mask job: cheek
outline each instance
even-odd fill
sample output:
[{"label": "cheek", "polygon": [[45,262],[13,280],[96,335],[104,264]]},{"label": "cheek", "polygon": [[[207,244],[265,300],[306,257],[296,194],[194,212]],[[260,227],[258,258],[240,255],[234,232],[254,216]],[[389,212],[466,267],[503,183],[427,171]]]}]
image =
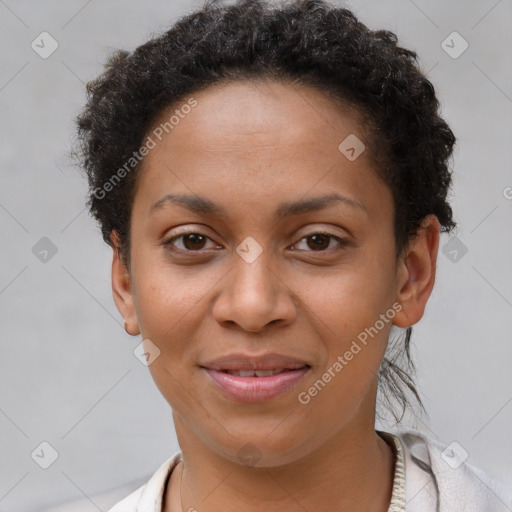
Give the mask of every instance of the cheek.
[{"label": "cheek", "polygon": [[187,328],[195,317],[195,311],[202,307],[202,302],[210,286],[206,279],[198,278],[190,268],[181,271],[155,259],[152,263],[144,266],[140,265],[136,276],[136,283],[135,304],[137,316],[142,335],[168,344],[172,340],[186,337]]},{"label": "cheek", "polygon": [[323,371],[331,370],[325,379],[333,383],[330,388],[337,388],[339,393],[343,394],[363,391],[375,377],[383,358],[395,311],[392,307],[393,280],[388,267],[381,261],[365,261],[359,260],[357,264],[345,266],[327,279],[301,279],[299,286],[308,291],[306,298],[306,311],[323,341],[328,357]]},{"label": "cheek", "polygon": [[197,279],[184,279],[168,268],[152,266],[152,271],[148,270],[144,275],[140,274],[139,286],[137,290],[137,315],[141,332],[144,339],[150,339],[159,349],[159,355],[148,368],[157,387],[170,405],[178,410],[187,410],[190,406],[190,397],[188,389],[195,359],[195,341],[198,336],[197,329],[203,320],[204,314],[203,310],[205,290],[204,282],[197,284]]},{"label": "cheek", "polygon": [[391,267],[385,261],[363,257],[355,258],[327,271],[310,273],[302,273],[296,270],[293,277],[289,275],[289,281],[293,283],[293,287],[306,306],[305,313],[309,310],[322,322],[325,330],[341,340],[356,336],[363,330],[371,325],[391,306],[390,302],[394,291]]}]

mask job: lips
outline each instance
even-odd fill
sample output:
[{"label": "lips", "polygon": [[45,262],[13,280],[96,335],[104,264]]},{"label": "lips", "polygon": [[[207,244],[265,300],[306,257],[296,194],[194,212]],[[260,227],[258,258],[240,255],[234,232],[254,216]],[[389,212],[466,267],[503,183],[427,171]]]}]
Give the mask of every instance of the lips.
[{"label": "lips", "polygon": [[238,353],[234,353],[229,355],[220,357],[200,365],[205,368],[212,370],[225,372],[234,371],[238,372],[243,371],[273,371],[294,370],[302,368],[306,366],[310,366],[306,361],[290,356],[274,353],[270,353],[257,356]]},{"label": "lips", "polygon": [[221,370],[226,373],[237,376],[242,377],[266,377],[278,374],[289,370],[281,368],[282,369],[266,370]]},{"label": "lips", "polygon": [[201,366],[217,390],[221,392],[223,396],[237,402],[246,403],[257,403],[271,400],[291,391],[311,368],[309,364],[296,358],[275,353],[258,356],[251,356],[238,353],[216,359],[208,362]]}]

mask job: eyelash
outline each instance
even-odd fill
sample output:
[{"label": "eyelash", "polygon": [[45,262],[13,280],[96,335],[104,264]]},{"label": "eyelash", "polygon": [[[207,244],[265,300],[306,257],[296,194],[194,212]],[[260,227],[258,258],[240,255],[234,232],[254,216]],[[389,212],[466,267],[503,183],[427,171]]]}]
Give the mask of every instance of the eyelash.
[{"label": "eyelash", "polygon": [[[347,240],[329,233],[319,231],[321,232],[314,232],[310,234],[304,236],[296,243],[299,243],[304,240],[310,237],[317,235],[323,235],[332,239],[335,239],[339,244],[338,249],[329,248],[331,249],[310,250],[304,252],[321,253],[328,253],[334,250],[340,250],[352,244]],[[164,246],[168,247],[171,251],[186,253],[201,253],[203,250],[191,250],[176,248],[172,242],[179,239],[192,234],[201,236],[207,239],[212,240],[208,236],[196,231],[187,231],[189,232],[184,232],[178,235],[175,235],[164,242]]]}]

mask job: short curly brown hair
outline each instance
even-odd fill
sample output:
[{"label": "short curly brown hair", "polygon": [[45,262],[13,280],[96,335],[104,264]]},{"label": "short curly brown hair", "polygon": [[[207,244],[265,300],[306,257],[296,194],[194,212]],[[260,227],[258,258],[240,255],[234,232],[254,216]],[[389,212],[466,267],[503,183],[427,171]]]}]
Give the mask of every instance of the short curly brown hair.
[{"label": "short curly brown hair", "polygon": [[[73,153],[87,173],[89,184],[88,207],[100,226],[104,241],[112,246],[111,232],[119,234],[121,258],[130,267],[130,215],[142,160],[113,185],[111,179],[116,170],[126,166],[163,110],[181,101],[191,94],[218,82],[257,78],[271,78],[314,87],[341,103],[355,108],[367,128],[376,171],[389,186],[393,194],[395,211],[394,230],[398,257],[417,232],[422,220],[429,214],[436,214],[444,233],[456,227],[447,198],[452,180],[448,164],[456,139],[448,125],[439,115],[439,104],[432,84],[419,69],[416,52],[397,46],[397,35],[387,30],[370,30],[349,10],[321,0],[290,0],[274,6],[263,0],[239,0],[227,5],[215,0],[207,0],[200,9],[180,18],[169,30],[139,46],[132,52],[117,50],[111,54],[101,75],[87,84],[87,103],[77,118],[77,145]],[[378,378],[402,405],[402,417],[408,402],[405,391],[410,390],[425,410],[411,378],[392,357],[385,357]],[[409,327],[399,354],[407,356],[409,367],[415,370],[408,351],[413,328]]]}]

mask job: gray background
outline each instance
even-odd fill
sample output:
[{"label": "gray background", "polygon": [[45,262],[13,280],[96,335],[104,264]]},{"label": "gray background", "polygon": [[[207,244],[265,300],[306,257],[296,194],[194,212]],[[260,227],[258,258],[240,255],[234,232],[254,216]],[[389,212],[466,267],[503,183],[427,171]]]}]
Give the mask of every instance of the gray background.
[{"label": "gray background", "polygon": [[[131,353],[141,339],[128,336],[113,302],[110,285],[111,251],[102,241],[97,227],[84,209],[86,182],[66,156],[73,133],[73,120],[85,99],[84,84],[100,72],[105,58],[114,47],[133,49],[200,2],[152,0],[142,2],[85,0],[49,1],[0,0],[0,39],[2,59],[0,69],[0,155],[2,183],[0,194],[1,259],[0,274],[0,303],[2,334],[0,385],[0,511],[34,511],[70,500],[83,500],[76,510],[91,511],[104,510],[144,482],[178,447],[173,430],[171,410],[158,391],[148,371]],[[387,28],[398,33],[401,44],[416,50],[441,100],[444,115],[459,140],[454,159],[455,178],[453,204],[460,229],[457,236],[469,251],[455,263],[440,251],[436,286],[422,321],[415,328],[413,354],[418,366],[418,382],[430,416],[430,424],[411,417],[406,422],[447,443],[456,440],[470,453],[468,461],[510,484],[512,480],[512,373],[510,367],[512,351],[512,202],[503,191],[512,186],[512,70],[510,64],[512,1],[355,0],[348,4],[370,28]],[[60,47],[46,60],[31,49],[31,42],[45,30],[57,40]],[[43,440],[51,443],[60,457],[45,471],[30,456]],[[455,60],[444,51],[441,42],[455,30],[469,43],[469,48]],[[58,252],[44,264],[31,250],[42,237],[50,238]]]}]

